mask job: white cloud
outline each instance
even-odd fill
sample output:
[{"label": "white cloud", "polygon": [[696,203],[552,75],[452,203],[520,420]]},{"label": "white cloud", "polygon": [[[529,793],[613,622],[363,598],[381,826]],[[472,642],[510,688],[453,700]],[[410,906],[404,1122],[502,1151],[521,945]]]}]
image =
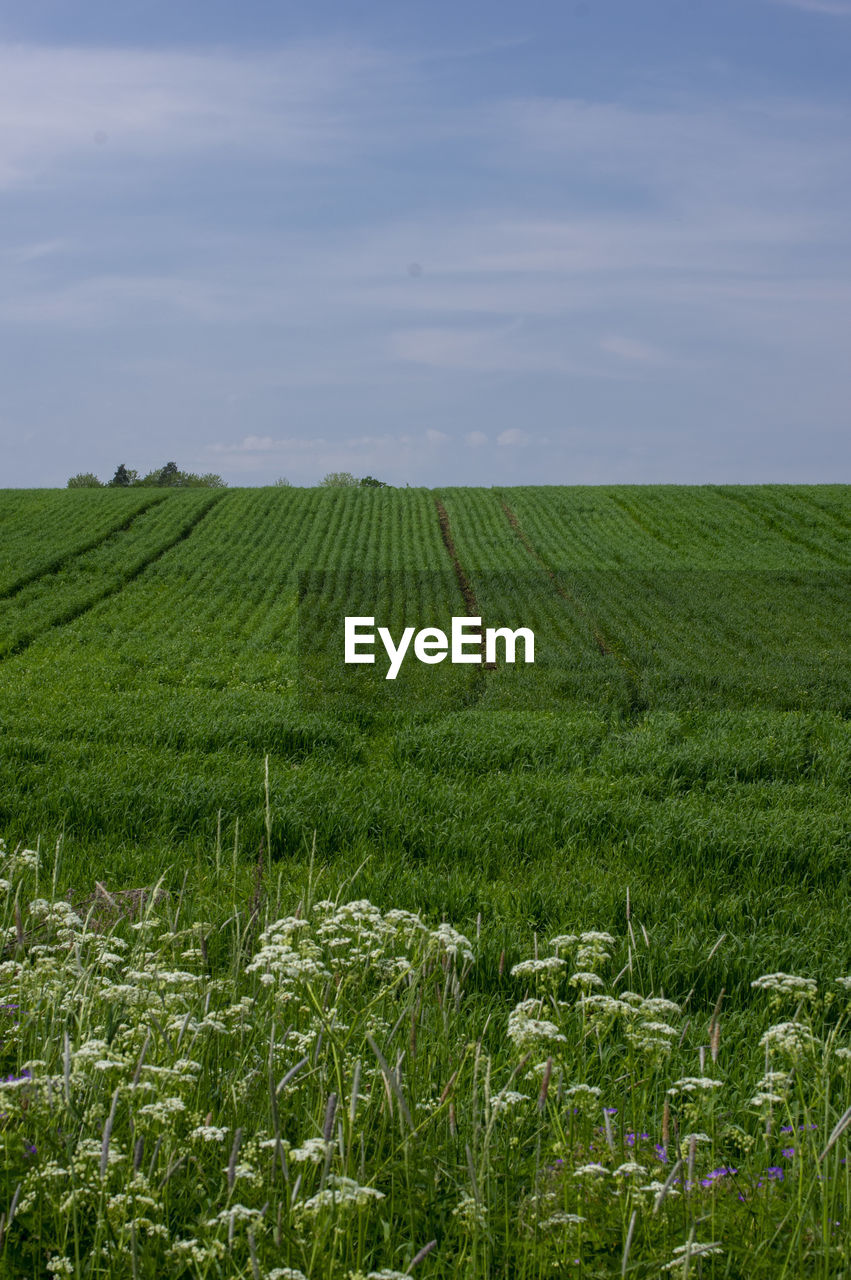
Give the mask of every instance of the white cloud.
[{"label": "white cloud", "polygon": [[349,47],[306,46],[253,54],[228,54],[217,50],[189,52],[115,48],[51,47],[1,44],[0,55],[0,187],[55,181],[54,168],[65,160],[85,163],[89,176],[107,177],[128,160],[162,160],[201,151],[216,154],[264,152],[312,165],[345,156],[353,141],[351,109],[383,61],[377,53]]},{"label": "white cloud", "polygon": [[842,0],[772,0],[773,3],[803,11],[836,16],[851,17],[851,3],[847,3]]},{"label": "white cloud", "polygon": [[464,438],[469,446],[476,448],[482,447],[488,443],[488,437],[484,432],[476,430],[467,433]]},{"label": "white cloud", "polygon": [[531,440],[529,434],[521,429],[515,428],[511,428],[500,433],[497,437],[497,444],[504,447],[514,447],[527,445]]},{"label": "white cloud", "polygon": [[442,444],[449,440],[450,436],[446,433],[435,429],[427,429],[425,435],[429,444],[437,445]]}]

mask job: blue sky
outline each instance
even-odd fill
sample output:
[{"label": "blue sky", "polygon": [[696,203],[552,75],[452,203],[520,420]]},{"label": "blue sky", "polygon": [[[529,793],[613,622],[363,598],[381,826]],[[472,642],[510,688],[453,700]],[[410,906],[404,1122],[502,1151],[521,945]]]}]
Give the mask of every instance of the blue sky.
[{"label": "blue sky", "polygon": [[109,478],[119,461],[143,471],[173,458],[185,469],[220,472],[230,484],[314,483],[330,469],[376,475],[397,484],[851,481],[851,0],[585,0],[408,4],[371,0],[301,4],[180,0],[35,0],[0,19],[0,486],[60,485],[81,469]]}]

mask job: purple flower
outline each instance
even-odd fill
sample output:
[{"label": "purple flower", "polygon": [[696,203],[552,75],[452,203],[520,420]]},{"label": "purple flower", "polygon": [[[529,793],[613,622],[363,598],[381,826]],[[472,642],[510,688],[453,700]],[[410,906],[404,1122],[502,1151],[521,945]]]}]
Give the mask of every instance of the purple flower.
[{"label": "purple flower", "polygon": [[665,1146],[660,1144],[656,1144],[654,1149],[658,1160],[663,1163],[667,1163],[667,1154]]},{"label": "purple flower", "polygon": [[610,1115],[614,1115],[618,1113],[618,1108],[612,1107],[604,1108],[604,1113]]},{"label": "purple flower", "polygon": [[782,1149],[781,1154],[784,1158],[789,1159],[793,1159],[795,1155],[795,1148],[789,1147]]},{"label": "purple flower", "polygon": [[785,1176],[784,1171],[781,1167],[775,1166],[771,1166],[765,1171],[770,1180],[777,1181],[783,1181]]}]

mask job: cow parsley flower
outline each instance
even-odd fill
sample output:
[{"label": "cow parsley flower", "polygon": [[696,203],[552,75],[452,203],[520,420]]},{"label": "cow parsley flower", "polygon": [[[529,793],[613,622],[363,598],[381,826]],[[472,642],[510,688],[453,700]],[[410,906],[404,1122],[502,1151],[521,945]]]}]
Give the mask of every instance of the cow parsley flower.
[{"label": "cow parsley flower", "polygon": [[722,1081],[706,1077],[684,1077],[673,1084],[667,1091],[668,1096],[673,1097],[680,1093],[686,1093],[707,1092],[722,1087]]},{"label": "cow parsley flower", "polygon": [[815,980],[781,972],[764,975],[751,982],[752,988],[771,992],[773,996],[782,998],[787,996],[799,1000],[810,1000],[815,998],[817,994],[817,984]]},{"label": "cow parsley flower", "polygon": [[557,1042],[566,1042],[566,1038],[554,1023],[547,1020],[531,1018],[526,1012],[515,1008],[509,1016],[507,1032],[508,1037],[517,1048],[524,1048],[538,1041]]},{"label": "cow parsley flower", "polygon": [[536,976],[544,974],[554,974],[565,968],[567,961],[556,956],[549,956],[536,959],[529,959],[514,965],[510,972],[512,976]]}]

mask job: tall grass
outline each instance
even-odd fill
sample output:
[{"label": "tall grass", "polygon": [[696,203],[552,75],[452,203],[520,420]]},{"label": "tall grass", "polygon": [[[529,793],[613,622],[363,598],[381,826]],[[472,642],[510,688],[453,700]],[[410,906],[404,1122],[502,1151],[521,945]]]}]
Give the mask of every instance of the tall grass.
[{"label": "tall grass", "polygon": [[249,893],[240,863],[218,853],[218,873],[127,893],[104,886],[72,903],[60,895],[61,863],[20,848],[3,855],[4,926],[0,1208],[0,1273],[7,1276],[332,1278],[354,1276],[707,1276],[836,1277],[845,1263],[851,1178],[847,1166],[851,1062],[851,976],[752,973],[753,988],[699,1002],[673,975],[666,951],[629,904],[619,936],[601,929],[593,907],[576,928],[531,934],[507,953],[495,924],[478,919],[461,934],[450,923],[351,895],[356,876],[331,896],[313,861],[294,877],[256,865]]}]

